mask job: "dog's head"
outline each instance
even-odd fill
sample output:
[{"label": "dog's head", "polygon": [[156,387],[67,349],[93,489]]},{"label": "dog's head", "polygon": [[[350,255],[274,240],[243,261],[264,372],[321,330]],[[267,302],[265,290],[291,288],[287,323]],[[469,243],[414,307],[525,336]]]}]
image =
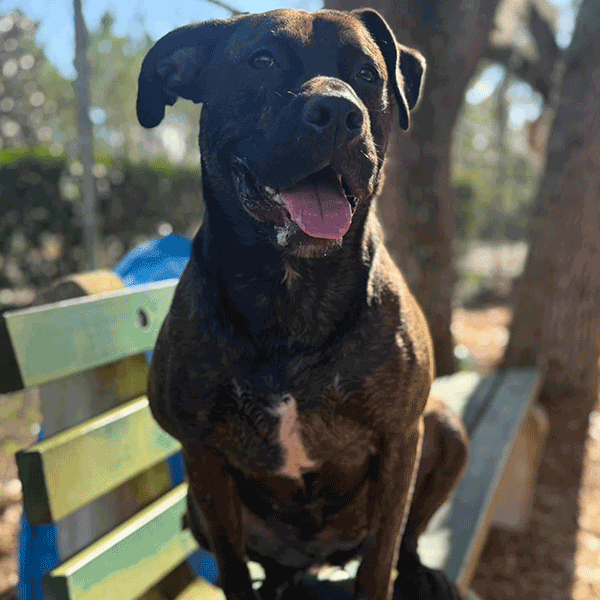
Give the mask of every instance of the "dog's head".
[{"label": "dog's head", "polygon": [[[409,128],[409,113],[417,104],[425,67],[421,54],[399,45],[387,24],[377,12],[366,8],[348,13],[324,10],[313,13],[287,9],[188,26],[172,31],[157,42],[144,59],[139,79],[137,113],[140,124],[149,128],[158,125],[164,117],[166,105],[173,105],[179,96],[202,104],[200,146],[203,163],[204,193],[209,212],[220,211],[243,238],[266,238],[283,251],[302,256],[317,256],[342,243],[359,209],[366,206],[378,187],[391,121],[392,105],[396,102],[401,128]],[[214,204],[215,197],[228,201]]]}]

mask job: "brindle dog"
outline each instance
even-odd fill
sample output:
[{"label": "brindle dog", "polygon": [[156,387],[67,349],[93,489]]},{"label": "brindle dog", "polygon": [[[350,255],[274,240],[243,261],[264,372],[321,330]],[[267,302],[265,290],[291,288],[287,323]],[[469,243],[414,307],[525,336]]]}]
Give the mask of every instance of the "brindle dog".
[{"label": "brindle dog", "polygon": [[148,52],[141,69],[137,107],[140,124],[155,127],[179,96],[201,104],[200,145],[206,214],[157,342],[149,380],[149,401],[157,422],[181,442],[189,481],[188,510],[190,526],[197,539],[216,554],[227,600],[254,598],[245,558],[259,560],[268,575],[260,595],[275,598],[294,575],[320,563],[340,564],[354,556],[363,557],[355,583],[354,599],[389,600],[393,589],[405,598],[455,597],[456,592],[440,574],[422,567],[416,556],[416,538],[457,481],[467,454],[461,424],[436,402],[426,405],[434,371],[431,342],[425,318],[385,248],[373,200],[379,190],[394,103],[403,129],[408,129],[410,112],[417,104],[426,64],[420,53],[400,45],[379,13],[367,9],[350,12],[282,10],[183,27],[166,35]]}]

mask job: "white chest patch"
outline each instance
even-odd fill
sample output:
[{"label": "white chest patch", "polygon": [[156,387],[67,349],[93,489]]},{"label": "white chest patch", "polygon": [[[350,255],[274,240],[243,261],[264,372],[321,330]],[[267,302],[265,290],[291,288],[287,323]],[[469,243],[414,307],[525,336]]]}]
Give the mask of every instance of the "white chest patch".
[{"label": "white chest patch", "polygon": [[317,463],[309,458],[307,454],[301,437],[300,426],[297,409],[297,404],[292,395],[287,395],[282,398],[281,404],[271,412],[279,417],[278,432],[279,443],[283,451],[284,457],[284,465],[278,469],[277,474],[286,476],[295,479],[300,479],[303,471],[316,467]]}]

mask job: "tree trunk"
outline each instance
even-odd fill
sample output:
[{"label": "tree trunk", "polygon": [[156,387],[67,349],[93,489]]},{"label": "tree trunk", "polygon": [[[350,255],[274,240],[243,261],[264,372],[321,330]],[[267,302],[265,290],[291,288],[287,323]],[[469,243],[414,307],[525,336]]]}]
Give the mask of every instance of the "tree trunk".
[{"label": "tree trunk", "polygon": [[600,3],[596,0],[582,0],[572,43],[566,53],[566,68],[559,101],[549,143],[546,171],[540,187],[529,228],[530,248],[524,272],[514,291],[514,319],[504,362],[505,366],[538,365],[545,371],[545,391],[552,397],[562,394],[587,394],[592,399],[597,398],[599,378],[598,368],[600,333],[600,38]]},{"label": "tree trunk", "polygon": [[83,237],[88,269],[94,269],[96,260],[97,216],[95,202],[95,187],[92,169],[94,160],[93,153],[93,132],[92,123],[89,115],[90,105],[90,78],[87,51],[89,43],[89,37],[82,12],[81,0],[74,0],[75,54],[74,65],[77,72],[77,77],[74,83],[77,95],[78,133],[79,159],[83,168],[83,185],[81,209],[83,228]]},{"label": "tree trunk", "polygon": [[[377,0],[369,4],[384,16],[394,31],[400,43],[420,49],[427,61],[427,71],[421,104],[413,119],[409,135],[402,135],[396,128],[391,140],[386,168],[386,183],[379,201],[379,213],[385,228],[388,248],[405,275],[427,317],[433,336],[438,376],[454,372],[453,342],[450,331],[452,298],[455,276],[452,267],[452,246],[455,218],[453,207],[454,196],[450,173],[452,133],[467,86],[474,72],[478,59],[486,48],[498,0],[408,0],[398,3],[393,0]],[[343,10],[357,8],[364,3],[354,0],[325,0],[325,7]]]}]

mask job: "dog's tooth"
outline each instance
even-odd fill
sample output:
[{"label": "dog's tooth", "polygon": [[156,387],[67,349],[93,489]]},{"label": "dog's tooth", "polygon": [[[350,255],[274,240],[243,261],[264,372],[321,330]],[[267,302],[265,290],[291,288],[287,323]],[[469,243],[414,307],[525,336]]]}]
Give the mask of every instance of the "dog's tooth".
[{"label": "dog's tooth", "polygon": [[276,195],[276,191],[272,188],[268,186],[265,186],[265,189],[268,194],[272,196],[274,196]]},{"label": "dog's tooth", "polygon": [[291,232],[289,227],[284,227],[282,228],[277,228],[277,243],[281,246],[286,246]]}]

